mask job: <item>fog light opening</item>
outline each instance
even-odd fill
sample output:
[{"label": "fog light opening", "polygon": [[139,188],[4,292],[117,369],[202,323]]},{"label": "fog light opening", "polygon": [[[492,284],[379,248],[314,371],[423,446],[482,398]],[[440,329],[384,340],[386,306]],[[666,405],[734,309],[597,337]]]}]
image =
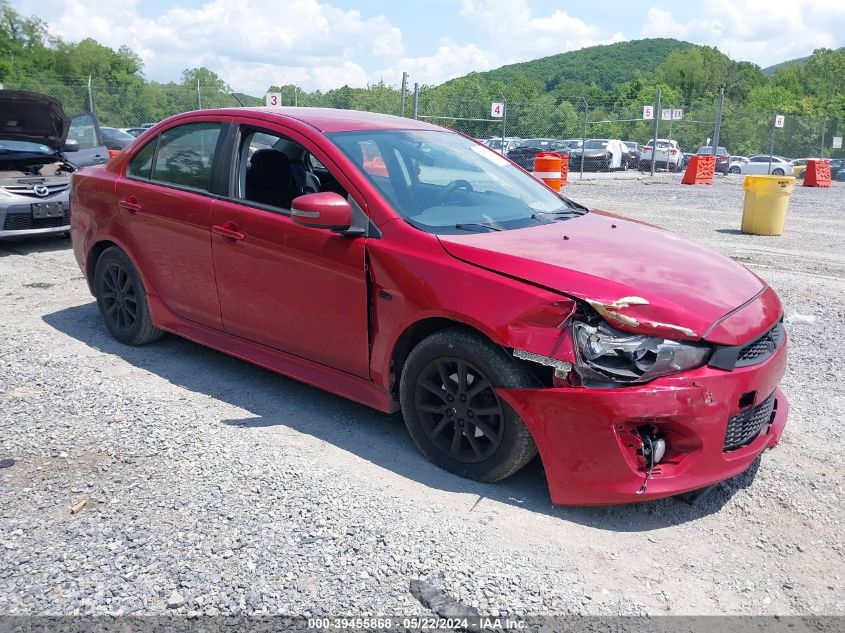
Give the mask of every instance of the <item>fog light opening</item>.
[{"label": "fog light opening", "polygon": [[642,485],[636,494],[644,494],[655,466],[663,459],[666,453],[666,443],[665,438],[657,436],[652,426],[651,427],[637,429],[642,443],[642,456],[645,466],[645,476]]}]

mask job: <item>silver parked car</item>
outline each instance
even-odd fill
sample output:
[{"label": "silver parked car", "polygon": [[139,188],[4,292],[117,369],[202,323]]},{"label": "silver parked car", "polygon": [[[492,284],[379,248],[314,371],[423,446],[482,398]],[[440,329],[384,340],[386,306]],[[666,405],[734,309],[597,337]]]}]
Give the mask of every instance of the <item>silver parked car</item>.
[{"label": "silver parked car", "polygon": [[[53,97],[32,92],[7,90],[0,90],[0,202],[0,238],[69,232],[70,218],[68,200],[71,174],[80,166],[105,162],[108,156],[106,148],[99,145],[99,128],[94,115],[88,114],[75,118],[76,127],[65,114],[60,103]],[[73,131],[78,138],[68,141],[68,135]],[[85,149],[79,149],[85,141]]]}]

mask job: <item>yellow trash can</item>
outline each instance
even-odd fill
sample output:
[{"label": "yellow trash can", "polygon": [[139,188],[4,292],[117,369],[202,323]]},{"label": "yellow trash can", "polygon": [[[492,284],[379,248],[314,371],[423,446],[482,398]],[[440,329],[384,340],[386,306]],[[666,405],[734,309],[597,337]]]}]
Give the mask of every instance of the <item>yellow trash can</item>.
[{"label": "yellow trash can", "polygon": [[789,197],[795,186],[795,177],[764,175],[748,175],[744,182],[745,197],[741,227],[742,232],[755,235],[782,235],[789,205]]}]

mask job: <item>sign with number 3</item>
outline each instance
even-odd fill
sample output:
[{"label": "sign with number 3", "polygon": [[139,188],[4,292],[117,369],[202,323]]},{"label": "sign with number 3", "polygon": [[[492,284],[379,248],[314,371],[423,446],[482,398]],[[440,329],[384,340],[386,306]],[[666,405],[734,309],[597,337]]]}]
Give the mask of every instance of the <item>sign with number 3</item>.
[{"label": "sign with number 3", "polygon": [[265,100],[266,106],[271,107],[281,106],[281,93],[266,93]]}]

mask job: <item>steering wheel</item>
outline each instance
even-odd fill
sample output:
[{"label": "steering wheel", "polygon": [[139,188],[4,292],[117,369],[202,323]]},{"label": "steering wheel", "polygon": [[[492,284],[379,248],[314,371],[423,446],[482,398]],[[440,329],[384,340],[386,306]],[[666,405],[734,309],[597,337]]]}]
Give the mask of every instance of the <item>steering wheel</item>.
[{"label": "steering wheel", "polygon": [[437,202],[438,205],[442,205],[456,192],[460,190],[466,191],[467,193],[474,191],[473,187],[469,181],[462,179],[458,179],[446,186],[439,196]]}]

